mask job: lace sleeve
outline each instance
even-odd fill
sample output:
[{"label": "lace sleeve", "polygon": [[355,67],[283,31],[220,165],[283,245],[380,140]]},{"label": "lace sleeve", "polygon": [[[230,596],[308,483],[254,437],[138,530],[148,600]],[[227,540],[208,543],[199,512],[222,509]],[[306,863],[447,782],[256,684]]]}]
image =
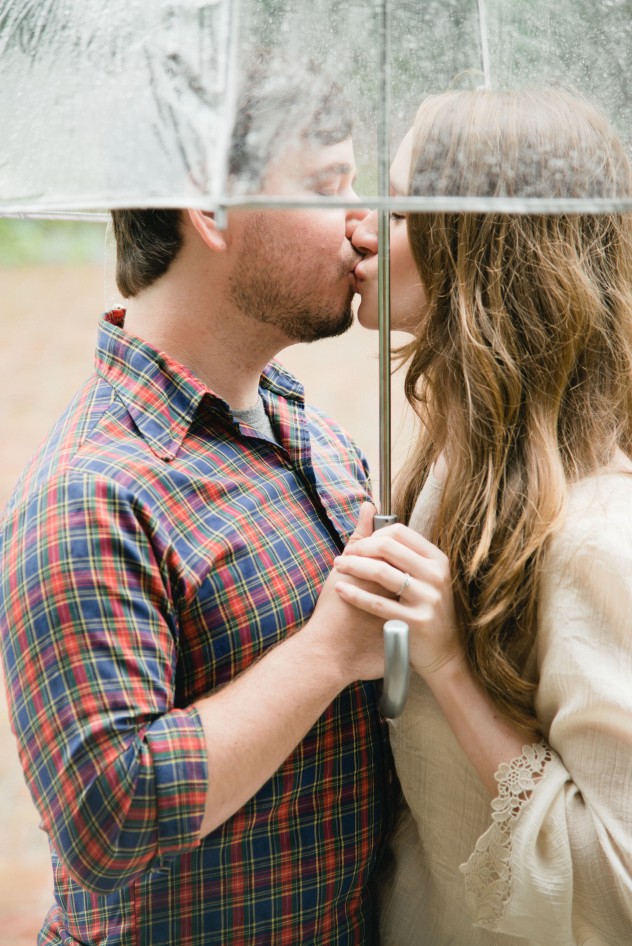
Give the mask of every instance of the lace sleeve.
[{"label": "lace sleeve", "polygon": [[512,830],[522,811],[529,802],[546,766],[553,757],[552,750],[542,742],[524,747],[522,755],[508,764],[503,762],[494,776],[499,784],[498,796],[492,801],[492,825],[478,841],[470,859],[459,868],[465,876],[466,903],[475,924],[493,929],[502,916],[506,903],[510,900],[512,886],[511,865]]}]

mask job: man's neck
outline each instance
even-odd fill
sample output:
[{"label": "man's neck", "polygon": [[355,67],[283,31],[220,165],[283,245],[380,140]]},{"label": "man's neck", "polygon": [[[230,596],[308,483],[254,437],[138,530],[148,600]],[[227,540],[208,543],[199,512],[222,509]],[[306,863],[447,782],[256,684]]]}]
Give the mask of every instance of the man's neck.
[{"label": "man's neck", "polygon": [[277,329],[261,325],[227,303],[220,287],[212,294],[193,290],[194,281],[183,281],[170,274],[126,303],[125,331],[142,339],[187,367],[216,394],[236,409],[250,408],[256,403],[261,372],[265,366],[288,342]]}]

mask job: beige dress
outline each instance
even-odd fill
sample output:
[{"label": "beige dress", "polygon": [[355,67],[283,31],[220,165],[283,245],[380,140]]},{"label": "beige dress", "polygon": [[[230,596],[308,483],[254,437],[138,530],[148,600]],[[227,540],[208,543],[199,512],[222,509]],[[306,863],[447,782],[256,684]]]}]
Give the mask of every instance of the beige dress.
[{"label": "beige dress", "polygon": [[[391,723],[391,741],[407,807],[401,812],[392,842],[393,857],[382,886],[381,924],[383,946],[632,946],[632,475],[609,473],[582,481],[571,488],[565,525],[550,545],[541,587],[538,636],[533,656],[539,677],[536,707],[545,741],[525,748],[522,756],[498,771],[499,795],[492,803],[424,682],[413,674],[408,703],[402,716]],[[430,478],[420,495],[410,524],[424,534],[437,506],[441,486]]]}]

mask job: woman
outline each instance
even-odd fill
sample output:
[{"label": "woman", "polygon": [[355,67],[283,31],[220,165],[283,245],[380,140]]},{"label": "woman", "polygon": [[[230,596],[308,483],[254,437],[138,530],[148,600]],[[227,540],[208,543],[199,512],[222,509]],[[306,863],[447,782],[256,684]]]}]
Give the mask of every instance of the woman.
[{"label": "woman", "polygon": [[[373,534],[337,560],[342,599],[363,610],[408,621],[411,632],[411,689],[406,709],[390,731],[405,802],[393,840],[393,860],[383,893],[382,922],[383,946],[521,946],[621,945],[632,942],[632,230],[631,217],[617,213],[511,214],[494,212],[394,214],[391,236],[393,325],[416,333],[402,355],[410,359],[405,392],[422,420],[420,436],[402,476],[397,502],[401,524]],[[558,90],[506,93],[479,90],[448,93],[425,100],[392,165],[393,193],[536,197],[631,196],[632,176],[624,151],[604,119],[586,103]],[[359,223],[352,241],[364,255],[356,270],[360,322],[373,328],[377,309],[376,214]],[[395,598],[382,598],[344,580],[345,576],[376,582]]]}]

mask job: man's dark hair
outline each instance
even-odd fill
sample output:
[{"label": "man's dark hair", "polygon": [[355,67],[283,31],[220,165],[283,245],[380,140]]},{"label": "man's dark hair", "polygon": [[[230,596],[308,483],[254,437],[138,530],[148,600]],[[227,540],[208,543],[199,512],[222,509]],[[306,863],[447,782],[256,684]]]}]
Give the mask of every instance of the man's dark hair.
[{"label": "man's dark hair", "polygon": [[276,51],[271,57],[264,56],[252,66],[241,87],[229,158],[229,173],[233,181],[233,189],[241,193],[256,193],[261,186],[265,170],[276,156],[292,141],[318,145],[333,145],[350,137],[352,130],[351,110],[340,85],[316,63],[298,64],[281,59]]},{"label": "man's dark hair", "polygon": [[117,249],[116,260],[116,282],[119,290],[125,298],[133,297],[150,285],[166,272],[182,245],[180,210],[167,209],[125,209],[112,211],[112,220]]},{"label": "man's dark hair", "polygon": [[[239,96],[228,167],[234,189],[240,193],[257,193],[266,168],[274,158],[292,139],[310,144],[331,145],[347,139],[352,131],[351,112],[339,85],[333,81],[315,64],[292,66],[280,61],[277,53],[273,55],[261,54],[245,78]],[[113,228],[117,247],[116,280],[118,288],[125,298],[133,297],[166,273],[182,246],[181,211],[171,209],[124,209],[112,211]]]}]

